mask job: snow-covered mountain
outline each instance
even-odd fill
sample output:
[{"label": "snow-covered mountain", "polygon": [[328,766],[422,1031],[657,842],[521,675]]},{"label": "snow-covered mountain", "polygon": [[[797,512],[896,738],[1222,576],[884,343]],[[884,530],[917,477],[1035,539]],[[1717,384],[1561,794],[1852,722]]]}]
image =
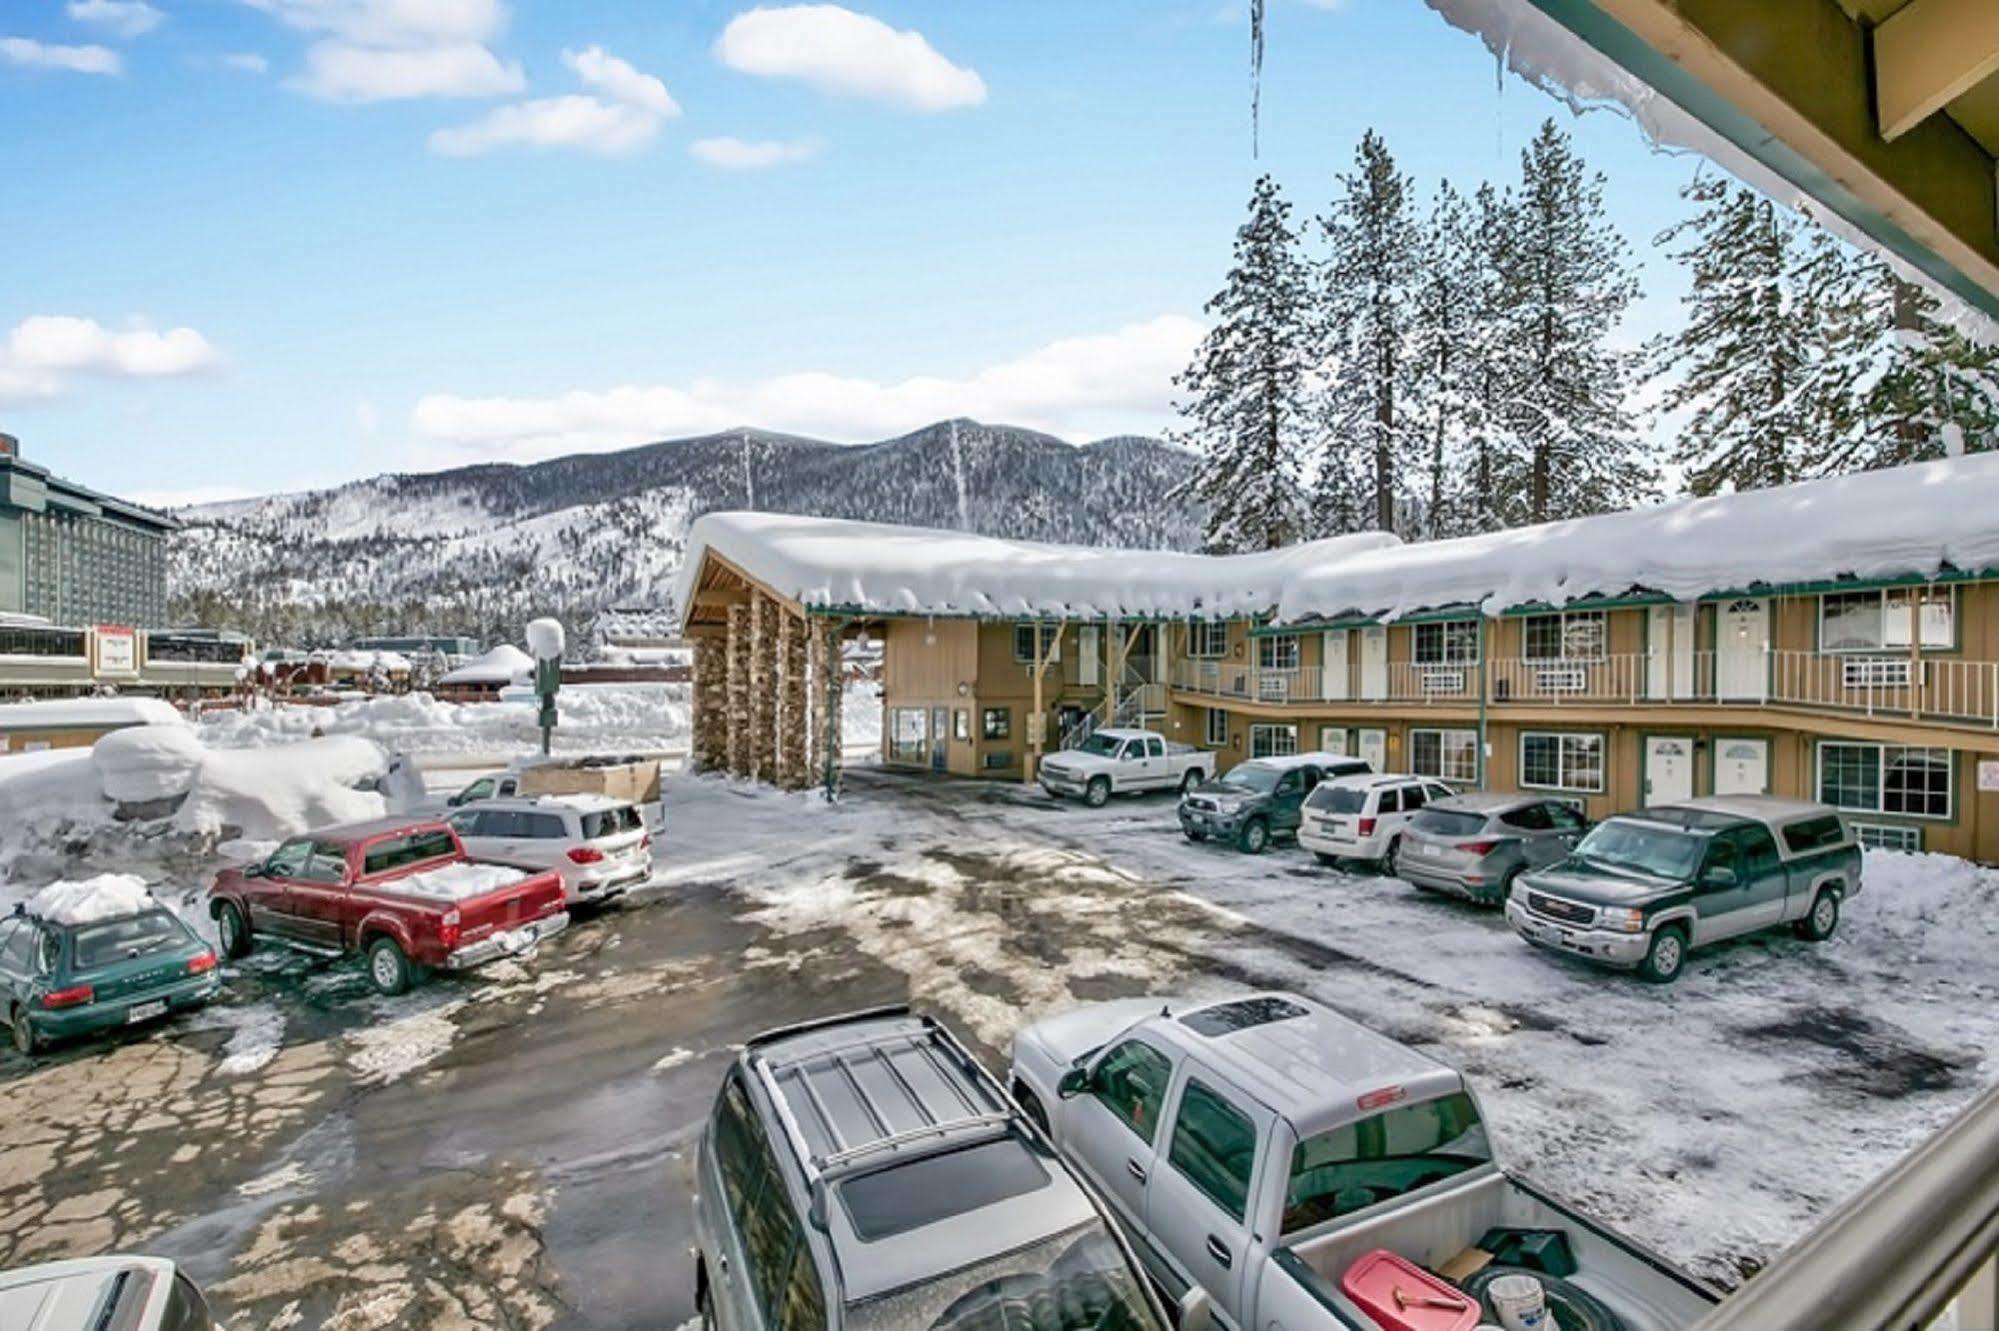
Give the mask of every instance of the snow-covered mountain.
[{"label": "snow-covered mountain", "polygon": [[1165,497],[1192,465],[1188,453],[1155,440],[1123,436],[1078,447],[1031,430],[957,419],[875,444],[853,446],[753,430],[662,442],[611,453],[580,454],[528,465],[476,465],[436,473],[384,475],[323,490],[192,507],[177,513],[185,525],[170,545],[170,586],[179,620],[242,629],[266,643],[325,643],[368,632],[461,632],[488,639],[516,635],[525,617],[556,612],[579,628],[608,605],[664,606],[693,518],[711,509],[750,508],[962,529],[1018,538],[1153,548],[1191,548],[1200,540],[1200,514]]}]

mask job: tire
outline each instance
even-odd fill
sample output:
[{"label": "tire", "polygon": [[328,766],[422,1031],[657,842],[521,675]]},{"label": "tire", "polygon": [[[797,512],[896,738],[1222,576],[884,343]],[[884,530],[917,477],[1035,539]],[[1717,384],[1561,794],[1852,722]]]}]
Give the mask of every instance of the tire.
[{"label": "tire", "polygon": [[696,1298],[697,1314],[702,1331],[717,1331],[718,1325],[713,1307],[713,1296],[708,1283],[704,1280],[698,1285]]},{"label": "tire", "polygon": [[1831,938],[1837,929],[1841,913],[1841,896],[1835,889],[1827,888],[1819,892],[1807,917],[1796,922],[1793,927],[1799,937],[1812,942],[1823,942]]},{"label": "tire", "polygon": [[1111,792],[1109,778],[1099,776],[1091,779],[1087,784],[1083,802],[1090,808],[1101,808],[1108,802]]},{"label": "tire", "polygon": [[1046,1111],[1032,1091],[1022,1084],[1017,1082],[1014,1088],[1013,1097],[1027,1118],[1031,1120],[1044,1136],[1052,1137],[1052,1130],[1050,1121]]},{"label": "tire", "polygon": [[1238,849],[1247,854],[1260,854],[1269,846],[1270,833],[1267,821],[1260,817],[1249,819],[1238,833],[1237,843]]},{"label": "tire", "polygon": [[1384,875],[1392,877],[1396,875],[1396,870],[1400,839],[1398,835],[1391,838],[1378,865],[1379,871]]},{"label": "tire", "polygon": [[1179,785],[1179,793],[1183,797],[1201,784],[1204,779],[1204,774],[1197,769],[1190,768],[1184,773]]},{"label": "tire", "polygon": [[1566,1331],[1625,1331],[1625,1323],[1614,1312],[1590,1295],[1564,1279],[1519,1266],[1493,1264],[1466,1278],[1462,1286],[1465,1295],[1479,1300],[1486,1320],[1498,1325],[1498,1319],[1486,1292],[1494,1281],[1506,1275],[1530,1275],[1542,1285],[1550,1313],[1548,1325]]},{"label": "tire", "polygon": [[417,970],[394,939],[385,935],[375,937],[366,950],[369,978],[377,992],[385,996],[395,996],[406,992],[417,978]]},{"label": "tire", "polygon": [[1336,868],[1339,862],[1337,857],[1331,854],[1323,852],[1314,852],[1316,862],[1322,867],[1331,868]]},{"label": "tire", "polygon": [[1190,842],[1205,842],[1208,838],[1208,832],[1186,828],[1183,828],[1183,834]]},{"label": "tire", "polygon": [[230,902],[222,902],[215,915],[220,941],[220,952],[224,959],[237,960],[247,955],[253,949],[254,939],[238,906]]},{"label": "tire", "polygon": [[1505,874],[1497,888],[1495,893],[1480,897],[1481,904],[1503,909],[1523,871],[1520,867],[1516,867]]},{"label": "tire", "polygon": [[32,1027],[26,1009],[17,1007],[12,1014],[10,1022],[12,1040],[15,1048],[22,1056],[32,1058],[42,1051],[45,1043]]},{"label": "tire", "polygon": [[1686,933],[1678,926],[1668,926],[1655,931],[1645,957],[1638,968],[1638,973],[1647,983],[1668,984],[1676,980],[1684,967],[1687,949]]}]

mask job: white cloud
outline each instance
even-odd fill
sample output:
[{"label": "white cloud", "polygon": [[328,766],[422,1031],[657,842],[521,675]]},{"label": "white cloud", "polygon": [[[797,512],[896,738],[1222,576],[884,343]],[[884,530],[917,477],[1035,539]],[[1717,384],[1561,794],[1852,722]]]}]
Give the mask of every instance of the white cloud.
[{"label": "white cloud", "polygon": [[244,0],[245,4],[275,16],[293,28],[328,35],[353,44],[381,47],[482,44],[501,33],[509,14],[503,0]]},{"label": "white cloud", "polygon": [[203,335],[191,327],[181,327],[160,331],[136,326],[123,331],[109,330],[93,319],[70,316],[40,315],[26,318],[10,330],[0,348],[0,401],[23,402],[57,397],[66,387],[68,376],[81,374],[121,378],[179,377],[204,372],[220,364],[219,354]]},{"label": "white cloud", "polygon": [[806,160],[816,155],[821,146],[817,140],[803,139],[784,141],[747,141],[727,136],[698,139],[689,146],[692,155],[706,164],[728,170],[758,170]]},{"label": "white cloud", "polygon": [[308,49],[306,70],[292,84],[313,96],[327,101],[364,102],[433,97],[481,97],[519,91],[525,81],[519,64],[501,61],[491,50],[474,42],[409,48],[382,48],[354,45],[340,41],[322,41]]},{"label": "white cloud", "polygon": [[270,62],[263,56],[255,53],[236,52],[223,54],[219,60],[223,67],[233,70],[260,75],[268,72]]},{"label": "white cloud", "polygon": [[122,72],[122,60],[118,53],[100,45],[62,45],[45,43],[34,39],[15,37],[0,38],[0,60],[20,66],[61,70],[80,73],[116,76]]},{"label": "white cloud", "polygon": [[915,30],[899,31],[874,18],[830,3],[752,9],[731,20],[717,41],[714,53],[723,64],[740,72],[767,77],[796,78],[822,91],[866,98],[921,111],[940,111],[982,104],[988,95],[985,83],[975,70],[949,61]]},{"label": "white cloud", "polygon": [[667,119],[680,115],[680,108],[661,81],[595,46],[581,51],[564,50],[562,58],[584,84],[606,95],[574,94],[532,100],[500,107],[473,123],[435,131],[428,140],[432,151],[448,156],[469,156],[514,146],[544,149],[570,149],[608,156],[632,152],[650,142]]},{"label": "white cloud", "polygon": [[145,0],[69,0],[66,6],[67,16],[74,21],[100,26],[120,37],[135,38],[152,30],[164,20],[164,14]]},{"label": "white cloud", "polygon": [[962,377],[921,376],[890,382],[816,372],[789,373],[741,385],[700,378],[684,386],[631,385],[598,391],[577,389],[548,398],[471,398],[448,394],[425,395],[412,410],[412,428],[420,438],[488,456],[529,457],[622,447],[664,437],[719,430],[746,423],[833,439],[877,439],[958,414],[1038,428],[1071,437],[1158,425],[1171,413],[1172,377],[1185,367],[1204,329],[1194,318],[1167,314],[1104,334],[1062,339]]}]

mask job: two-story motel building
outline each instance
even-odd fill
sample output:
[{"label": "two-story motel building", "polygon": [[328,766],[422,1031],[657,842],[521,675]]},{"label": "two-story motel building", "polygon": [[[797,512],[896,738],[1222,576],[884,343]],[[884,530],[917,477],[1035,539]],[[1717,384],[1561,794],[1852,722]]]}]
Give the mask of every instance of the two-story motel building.
[{"label": "two-story motel building", "polygon": [[[1542,790],[1573,799],[1593,817],[1697,794],[1754,791],[1825,799],[1843,809],[1869,843],[1999,860],[1999,456],[1984,455],[1456,540],[1407,544],[1373,533],[1258,555],[1218,557],[1036,545],[954,533],[762,514],[712,514],[697,523],[679,604],[697,653],[697,760],[805,782],[839,717],[778,659],[788,633],[817,644],[830,633],[868,632],[884,639],[881,760],[894,768],[1028,780],[1039,756],[1107,716],[1220,752],[1223,766],[1250,757],[1322,748],[1471,787]],[[782,756],[785,717],[801,728],[795,763],[760,769],[757,726],[778,728],[766,749]],[[750,684],[760,650],[771,652],[770,687],[781,699],[759,714]],[[728,749],[731,720],[750,733],[743,764]],[[744,676],[730,697],[732,660]]]}]

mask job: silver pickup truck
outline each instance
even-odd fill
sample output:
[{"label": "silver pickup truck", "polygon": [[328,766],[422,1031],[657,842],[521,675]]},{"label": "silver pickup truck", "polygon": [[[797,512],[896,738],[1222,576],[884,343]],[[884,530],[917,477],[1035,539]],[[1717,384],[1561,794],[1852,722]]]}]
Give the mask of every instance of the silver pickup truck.
[{"label": "silver pickup truck", "polygon": [[1216,769],[1215,754],[1170,741],[1155,731],[1108,727],[1093,732],[1082,744],[1046,758],[1039,766],[1038,781],[1051,795],[1077,797],[1092,807],[1101,807],[1111,795],[1161,790],[1185,792],[1203,783]]},{"label": "silver pickup truck", "polygon": [[1502,1275],[1533,1274],[1559,1324],[1611,1331],[1683,1331],[1712,1310],[1720,1294],[1671,1264],[1500,1169],[1477,1100],[1458,1072],[1299,995],[1263,994],[1205,1005],[1143,999],[1094,1004],[1027,1027],[1015,1038],[1010,1089],[1023,1108],[1112,1203],[1149,1272],[1173,1298],[1204,1288],[1218,1326],[1293,1331],[1372,1331],[1409,1324],[1395,1315],[1395,1298],[1497,1324],[1487,1288]]}]

